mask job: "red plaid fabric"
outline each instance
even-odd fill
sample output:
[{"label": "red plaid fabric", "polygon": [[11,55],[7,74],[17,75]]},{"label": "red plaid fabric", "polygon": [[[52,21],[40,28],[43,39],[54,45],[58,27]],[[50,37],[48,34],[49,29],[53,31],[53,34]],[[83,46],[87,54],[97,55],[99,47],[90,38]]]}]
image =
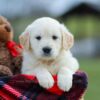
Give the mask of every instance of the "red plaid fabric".
[{"label": "red plaid fabric", "polygon": [[39,85],[37,79],[33,76],[25,75],[19,74],[21,75],[17,75],[10,77],[6,76],[4,77],[0,77],[0,100],[79,100],[84,93],[87,87],[88,82],[87,81],[87,75],[83,72],[80,71],[76,72],[73,76],[73,85],[70,91],[68,92],[63,92],[59,94],[55,93],[58,91],[59,93],[58,89],[56,92],[54,91],[49,90],[49,91],[45,89],[40,86]]}]

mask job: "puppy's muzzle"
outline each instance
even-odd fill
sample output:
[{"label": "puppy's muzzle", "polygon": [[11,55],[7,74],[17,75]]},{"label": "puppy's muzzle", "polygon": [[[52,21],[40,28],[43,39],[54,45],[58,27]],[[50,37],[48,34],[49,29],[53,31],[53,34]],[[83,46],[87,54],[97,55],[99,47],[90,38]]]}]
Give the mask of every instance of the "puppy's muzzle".
[{"label": "puppy's muzzle", "polygon": [[44,47],[42,50],[44,55],[46,56],[50,56],[51,54],[51,50],[53,50],[49,47]]}]

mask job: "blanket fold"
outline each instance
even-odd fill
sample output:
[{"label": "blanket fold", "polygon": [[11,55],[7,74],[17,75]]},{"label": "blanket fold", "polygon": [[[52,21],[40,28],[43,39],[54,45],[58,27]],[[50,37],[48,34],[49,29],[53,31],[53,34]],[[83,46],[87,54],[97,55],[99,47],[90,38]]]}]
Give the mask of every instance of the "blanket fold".
[{"label": "blanket fold", "polygon": [[0,100],[79,100],[84,93],[87,88],[88,83],[87,78],[87,77],[86,73],[82,72],[83,71],[80,71],[76,72],[73,76],[73,85],[70,91],[68,92],[63,92],[59,90],[56,88],[54,89],[53,87],[51,90],[47,90],[45,89],[40,86],[39,85],[37,80],[35,76],[31,76],[22,74],[11,76],[7,77],[9,76],[0,77]]}]

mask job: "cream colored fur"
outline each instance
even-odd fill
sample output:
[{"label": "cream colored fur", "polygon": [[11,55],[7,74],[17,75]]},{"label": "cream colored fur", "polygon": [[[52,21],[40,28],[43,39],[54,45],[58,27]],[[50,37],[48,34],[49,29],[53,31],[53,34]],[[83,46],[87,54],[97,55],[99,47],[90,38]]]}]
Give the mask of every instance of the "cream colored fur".
[{"label": "cream colored fur", "polygon": [[[70,49],[72,46],[74,41],[73,36],[64,25],[60,24],[59,22],[54,19],[46,17],[42,17],[44,18],[39,18],[26,28],[26,30],[22,33],[20,37],[20,41],[24,48],[23,54],[23,58],[22,71],[23,74],[36,75],[37,78],[39,82],[39,84],[45,88],[49,88],[53,86],[54,82],[52,75],[53,75],[57,74],[58,80],[58,84],[59,88],[65,91],[69,91],[72,86],[73,74],[78,70],[79,66],[78,62],[77,62],[76,58],[73,57],[70,51]],[[47,46],[51,48],[51,55],[49,56],[45,56],[43,53],[42,49]],[[40,36],[42,38],[39,40],[37,40],[36,36]],[[55,36],[58,38],[54,40],[53,37],[53,36]]]}]

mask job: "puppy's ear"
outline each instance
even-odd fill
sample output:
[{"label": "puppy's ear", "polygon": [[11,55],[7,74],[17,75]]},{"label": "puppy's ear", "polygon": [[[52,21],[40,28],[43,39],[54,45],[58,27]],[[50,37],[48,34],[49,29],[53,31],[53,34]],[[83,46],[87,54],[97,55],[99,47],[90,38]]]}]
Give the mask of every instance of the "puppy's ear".
[{"label": "puppy's ear", "polygon": [[30,50],[31,49],[30,40],[29,32],[23,32],[19,37],[20,43],[23,47],[25,50]]},{"label": "puppy's ear", "polygon": [[74,37],[73,36],[64,25],[61,24],[61,28],[62,38],[62,45],[65,50],[67,50],[71,48],[73,46],[74,42]]}]

